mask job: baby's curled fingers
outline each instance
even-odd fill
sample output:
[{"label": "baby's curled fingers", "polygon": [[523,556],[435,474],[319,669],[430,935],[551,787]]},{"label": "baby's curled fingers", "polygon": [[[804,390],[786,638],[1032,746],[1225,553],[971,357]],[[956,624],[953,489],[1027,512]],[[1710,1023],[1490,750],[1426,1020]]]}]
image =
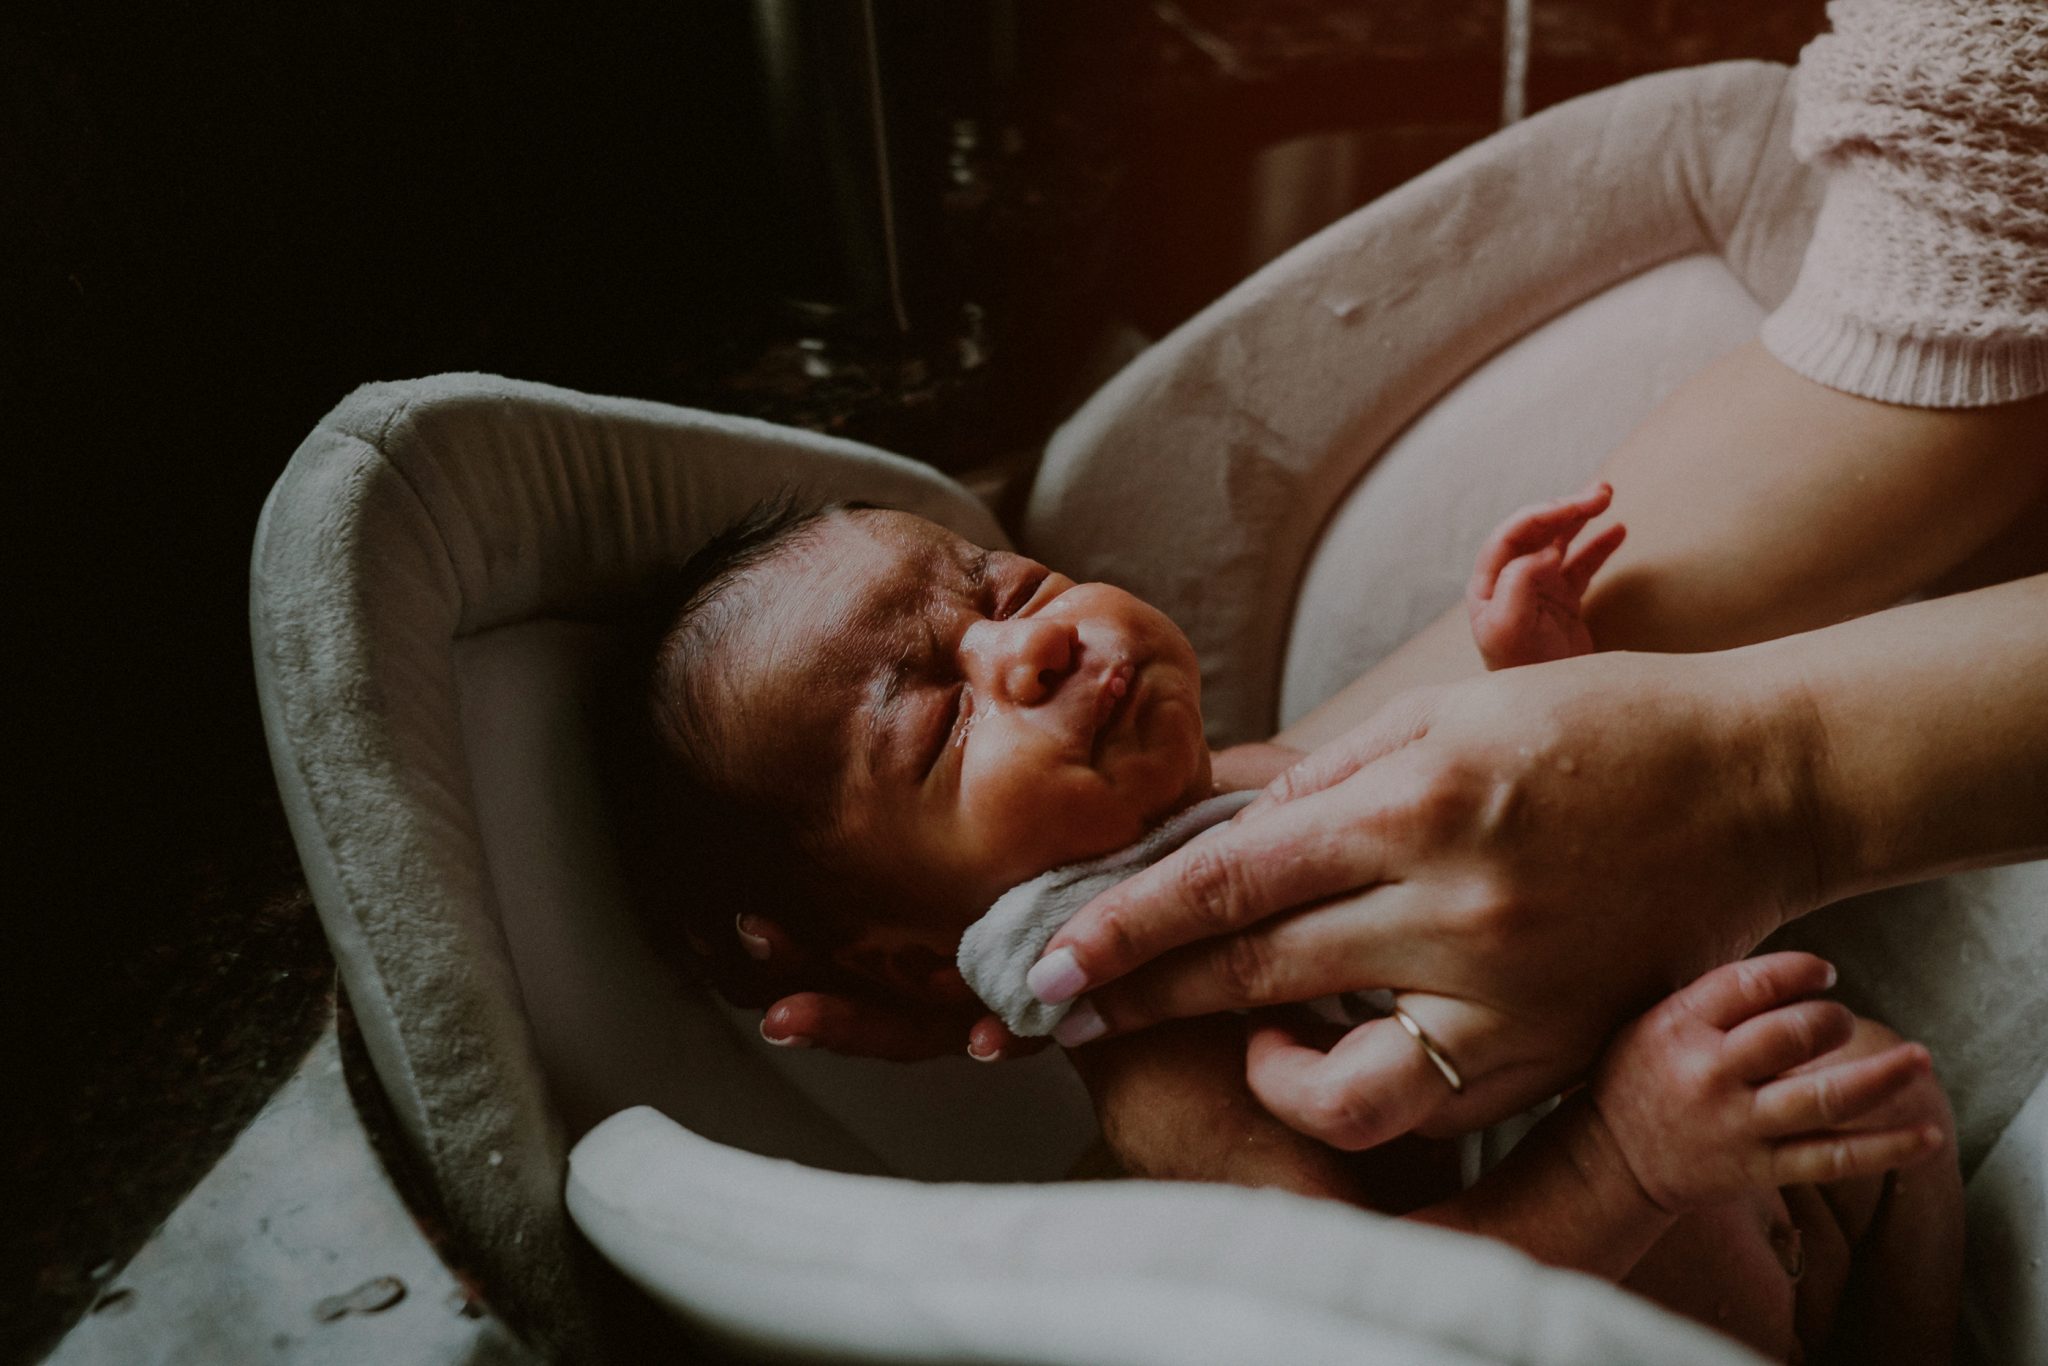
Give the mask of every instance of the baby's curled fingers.
[{"label": "baby's curled fingers", "polygon": [[1526,631],[1542,612],[1563,560],[1563,551],[1551,545],[1531,555],[1516,559],[1500,575],[1491,601],[1473,621],[1474,638],[1484,651],[1498,647],[1492,643],[1505,634],[1511,639],[1515,629]]},{"label": "baby's curled fingers", "polygon": [[1554,545],[1560,552],[1587,522],[1607,509],[1612,497],[1612,487],[1600,482],[1578,496],[1519,510],[1496,528],[1480,551],[1467,591],[1468,598],[1483,602],[1491,598],[1500,575],[1511,562]]},{"label": "baby's curled fingers", "polygon": [[1625,524],[1613,523],[1596,533],[1585,542],[1573,548],[1562,569],[1563,576],[1573,591],[1583,595],[1592,578],[1626,539]]},{"label": "baby's curled fingers", "polygon": [[1671,996],[1658,1010],[1684,1010],[1716,1029],[1732,1031],[1743,1022],[1783,1004],[1830,989],[1837,979],[1833,965],[1814,955],[1797,951],[1783,951],[1745,959],[1713,969]]},{"label": "baby's curled fingers", "polygon": [[1855,1029],[1855,1015],[1836,1001],[1810,1000],[1774,1009],[1744,1022],[1724,1036],[1721,1059],[1732,1075],[1749,1082],[1761,1082],[1828,1053],[1848,1041]]},{"label": "baby's curled fingers", "polygon": [[1754,1117],[1759,1132],[1769,1136],[1788,1136],[1841,1128],[1867,1118],[1932,1071],[1931,1055],[1921,1044],[1903,1043],[1874,1055],[1804,1071],[1762,1086],[1754,1096]]}]

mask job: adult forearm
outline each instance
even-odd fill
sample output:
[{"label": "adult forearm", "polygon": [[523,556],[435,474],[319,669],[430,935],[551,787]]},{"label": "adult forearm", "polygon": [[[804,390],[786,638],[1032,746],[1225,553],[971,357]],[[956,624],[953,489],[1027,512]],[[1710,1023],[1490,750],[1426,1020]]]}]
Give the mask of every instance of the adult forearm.
[{"label": "adult forearm", "polygon": [[[1693,377],[1658,406],[1611,455],[1600,474],[1616,488],[1611,514],[1629,524],[1630,538],[1587,595],[1587,616],[1600,648],[1688,652],[1723,649],[1831,625],[1926,589],[2007,537],[2025,512],[2048,495],[2048,461],[2041,457],[2048,398],[1973,410],[1912,408],[1855,397],[1803,378],[1752,341]],[[2048,545],[2036,545],[2016,573],[2048,570]]]},{"label": "adult forearm", "polygon": [[[1914,409],[1852,397],[1802,378],[1752,342],[1700,372],[1668,397],[1610,454],[1599,475],[1616,489],[1610,515],[1627,523],[1631,535],[1586,596],[1586,614],[1598,649],[1691,653],[1718,650],[1822,627],[1889,605],[1908,593],[1980,584],[2048,570],[2048,465],[2039,448],[2048,424],[2048,398],[1968,410]],[[1349,686],[1277,735],[1280,742],[1312,750],[1365,720],[1400,690],[1472,677],[1483,670],[1462,606],[1453,608]]]},{"label": "adult forearm", "polygon": [[1813,821],[1817,902],[1958,870],[2048,854],[2048,574],[1880,613],[1833,628],[1728,653],[1717,662],[1737,677],[1750,668],[1769,681],[1781,708],[1796,721],[1807,764],[1803,788]]}]

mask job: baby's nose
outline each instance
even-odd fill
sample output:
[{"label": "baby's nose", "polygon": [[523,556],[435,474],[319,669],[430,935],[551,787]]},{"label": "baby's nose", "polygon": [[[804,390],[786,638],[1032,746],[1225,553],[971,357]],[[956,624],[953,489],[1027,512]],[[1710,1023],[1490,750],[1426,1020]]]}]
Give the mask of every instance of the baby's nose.
[{"label": "baby's nose", "polygon": [[1077,645],[1073,626],[1037,618],[979,622],[969,633],[964,645],[970,656],[970,672],[983,675],[975,682],[1007,700],[1023,706],[1037,705],[1050,697],[1073,668]]}]

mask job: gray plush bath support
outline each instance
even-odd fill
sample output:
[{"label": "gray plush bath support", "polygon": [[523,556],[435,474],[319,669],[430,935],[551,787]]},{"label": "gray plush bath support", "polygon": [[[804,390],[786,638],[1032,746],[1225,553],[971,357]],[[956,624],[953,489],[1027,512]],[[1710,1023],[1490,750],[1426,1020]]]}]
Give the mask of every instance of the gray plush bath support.
[{"label": "gray plush bath support", "polygon": [[1050,1035],[1072,1003],[1051,1005],[1038,1001],[1026,984],[1026,977],[1055,931],[1097,895],[1170,854],[1203,833],[1229,820],[1259,795],[1255,790],[1220,794],[1188,808],[1128,847],[1097,859],[1058,868],[1009,890],[964,933],[957,958],[968,986],[1021,1037]]}]

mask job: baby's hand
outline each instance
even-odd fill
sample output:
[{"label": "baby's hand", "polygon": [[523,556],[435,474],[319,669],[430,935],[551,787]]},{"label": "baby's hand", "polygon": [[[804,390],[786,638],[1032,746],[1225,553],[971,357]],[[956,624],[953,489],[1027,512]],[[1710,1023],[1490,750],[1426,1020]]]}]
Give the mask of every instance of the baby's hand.
[{"label": "baby's hand", "polygon": [[1604,482],[1574,498],[1523,508],[1496,527],[1481,551],[1465,597],[1474,638],[1488,669],[1501,669],[1593,653],[1593,641],[1581,614],[1581,599],[1592,577],[1626,537],[1621,523],[1611,524],[1573,551],[1570,543],[1586,524],[1609,506],[1613,489]]},{"label": "baby's hand", "polygon": [[1644,1196],[1666,1213],[1678,1213],[1752,1189],[1875,1175],[1926,1157],[1945,1142],[1939,1088],[1916,1084],[1932,1072],[1926,1048],[1906,1042],[1869,1056],[1829,1062],[1827,1056],[1851,1038],[1856,1018],[1839,1003],[1802,999],[1833,985],[1833,967],[1808,954],[1784,952],[1722,966],[1667,999],[1621,1032],[1602,1060],[1592,1085],[1592,1105],[1615,1139]]}]

